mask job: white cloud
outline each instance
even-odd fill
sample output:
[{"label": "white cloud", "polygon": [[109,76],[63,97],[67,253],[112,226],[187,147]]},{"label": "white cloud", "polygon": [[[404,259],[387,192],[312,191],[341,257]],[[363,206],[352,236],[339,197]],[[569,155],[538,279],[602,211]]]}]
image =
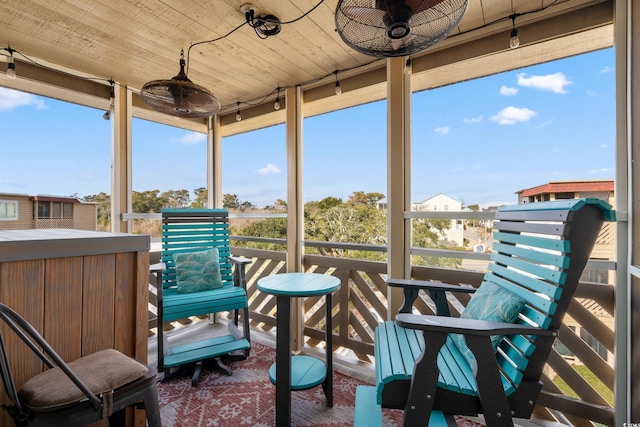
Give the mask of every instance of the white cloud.
[{"label": "white cloud", "polygon": [[33,105],[38,109],[42,109],[47,108],[44,101],[34,95],[0,87],[0,111],[11,111],[19,107]]},{"label": "white cloud", "polygon": [[270,163],[266,166],[257,170],[258,174],[263,175],[270,175],[277,174],[281,173],[281,169],[274,165]]},{"label": "white cloud", "polygon": [[206,141],[206,134],[195,132],[190,132],[177,139],[177,143],[178,142],[185,145],[190,145],[199,143],[203,141]]},{"label": "white cloud", "polygon": [[478,123],[482,122],[483,118],[483,117],[481,114],[480,116],[469,118],[467,118],[463,119],[464,123]]},{"label": "white cloud", "polygon": [[592,169],[588,171],[589,174],[608,173],[614,172],[615,171],[609,168],[601,168],[599,169]]},{"label": "white cloud", "polygon": [[606,144],[601,144],[600,147],[604,149],[608,148],[608,145]]},{"label": "white cloud", "polygon": [[500,111],[497,115],[491,117],[491,120],[499,123],[505,125],[514,125],[519,122],[524,122],[529,120],[537,114],[536,112],[527,108],[520,108],[509,106]]},{"label": "white cloud", "polygon": [[500,94],[506,96],[516,96],[520,89],[511,87],[506,86],[502,86],[499,91]]},{"label": "white cloud", "polygon": [[607,66],[606,66],[599,72],[602,74],[604,74],[609,73],[614,71],[614,68]]},{"label": "white cloud", "polygon": [[562,94],[567,93],[565,87],[572,84],[561,71],[557,73],[541,76],[536,76],[526,77],[524,72],[517,75],[518,79],[517,83],[519,86],[530,87],[545,91],[549,91]]},{"label": "white cloud", "polygon": [[439,127],[434,129],[434,132],[439,135],[446,135],[450,132],[450,128],[447,126],[442,126],[444,127]]}]

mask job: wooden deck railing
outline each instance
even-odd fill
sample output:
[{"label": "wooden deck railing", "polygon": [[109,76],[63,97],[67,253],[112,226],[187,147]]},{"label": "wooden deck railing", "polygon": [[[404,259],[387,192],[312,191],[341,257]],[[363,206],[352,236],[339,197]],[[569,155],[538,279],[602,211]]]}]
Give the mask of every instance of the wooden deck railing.
[{"label": "wooden deck railing", "polygon": [[[613,409],[611,399],[614,377],[612,364],[614,347],[613,320],[614,310],[614,285],[584,282],[579,287],[561,330],[556,350],[550,356],[545,373],[543,395],[539,398],[536,416],[543,419],[560,421],[578,426],[592,427],[592,422],[613,426]],[[338,357],[351,358],[366,363],[374,363],[373,350],[373,331],[377,324],[387,317],[386,263],[316,255],[304,255],[304,270],[336,276],[342,281],[342,286],[333,299],[334,350]],[[275,328],[276,305],[275,298],[257,291],[257,279],[286,271],[285,252],[232,247],[232,253],[237,256],[244,256],[254,260],[247,273],[251,324],[252,328],[273,332]],[[324,298],[306,298],[303,303],[305,344],[312,347],[324,345]],[[483,272],[414,266],[412,270],[412,278],[439,280],[444,282],[478,286],[482,280]],[[613,262],[592,262],[587,266],[604,273],[606,277],[612,277]],[[425,294],[415,305],[421,313],[433,313],[433,304]],[[453,306],[461,309],[469,299],[463,294],[457,299],[449,298]],[[463,257],[470,253],[446,251],[445,256]],[[150,301],[155,301],[154,281],[150,281]],[[150,310],[150,329],[158,326]],[[371,249],[384,252],[384,248],[376,247]],[[152,253],[151,261],[158,258]],[[572,391],[565,394],[567,387]],[[317,243],[327,246],[327,242]],[[428,255],[434,255],[429,249]]]}]

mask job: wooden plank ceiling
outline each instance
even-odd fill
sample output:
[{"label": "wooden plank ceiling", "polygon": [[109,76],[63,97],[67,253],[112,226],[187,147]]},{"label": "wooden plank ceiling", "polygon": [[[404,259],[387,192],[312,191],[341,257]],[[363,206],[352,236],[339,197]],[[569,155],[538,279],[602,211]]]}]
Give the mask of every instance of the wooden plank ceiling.
[{"label": "wooden plank ceiling", "polygon": [[[67,72],[74,76],[96,77],[101,84],[111,79],[137,92],[147,81],[170,78],[178,74],[180,53],[183,49],[188,60],[188,77],[195,83],[211,90],[223,105],[221,112],[234,113],[239,101],[244,109],[268,99],[273,103],[276,89],[300,85],[304,88],[335,84],[334,70],[340,70],[340,80],[386,66],[386,61],[358,53],[344,43],[335,29],[334,13],[338,0],[250,0],[260,15],[275,15],[284,23],[279,34],[262,39],[246,22],[242,7],[248,0],[8,0],[0,3],[0,40],[16,50],[15,57],[18,76],[33,67],[37,68],[48,67]],[[468,9],[461,23],[441,46],[437,45],[423,54],[489,37],[499,35],[506,50],[512,23],[509,15],[518,14],[517,27],[531,25],[562,15],[567,23],[571,22],[568,14],[594,5],[611,2],[599,0],[470,0]],[[29,90],[28,84],[9,80],[2,77],[0,85]],[[0,60],[6,60],[7,52],[0,45]]]}]

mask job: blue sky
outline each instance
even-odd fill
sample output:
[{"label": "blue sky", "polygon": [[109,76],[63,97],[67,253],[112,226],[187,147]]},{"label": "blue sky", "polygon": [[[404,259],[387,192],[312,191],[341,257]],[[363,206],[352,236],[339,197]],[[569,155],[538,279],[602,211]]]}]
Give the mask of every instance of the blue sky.
[{"label": "blue sky", "polygon": [[[615,103],[614,50],[608,49],[414,94],[412,125],[412,198],[418,202],[438,193],[444,193],[467,204],[491,205],[516,202],[515,191],[556,180],[613,179],[615,166]],[[111,123],[102,118],[102,111],[10,90],[0,87],[0,193],[71,195],[85,196],[102,192],[110,193]],[[381,101],[304,120],[304,201],[319,200],[328,196],[346,198],[355,191],[386,193],[386,103]],[[205,135],[135,119],[133,126],[133,187],[135,191],[194,189],[206,185],[206,144]],[[249,201],[261,207],[286,198],[285,126],[281,125],[223,139],[223,192],[236,194],[241,201]]]}]

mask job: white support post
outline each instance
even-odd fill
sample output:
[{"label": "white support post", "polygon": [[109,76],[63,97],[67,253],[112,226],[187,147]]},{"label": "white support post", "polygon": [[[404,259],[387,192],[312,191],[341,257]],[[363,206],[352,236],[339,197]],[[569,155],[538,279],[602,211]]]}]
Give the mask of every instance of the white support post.
[{"label": "white support post", "polygon": [[[410,154],[411,140],[411,90],[410,77],[404,73],[406,58],[398,57],[388,59],[387,64],[387,179],[388,275],[393,278],[410,278],[411,270],[410,250],[411,244],[410,220],[405,221],[404,212],[411,209],[411,158]],[[388,306],[387,319],[393,319],[401,306],[403,297],[402,289],[390,287],[387,291]]]}]

